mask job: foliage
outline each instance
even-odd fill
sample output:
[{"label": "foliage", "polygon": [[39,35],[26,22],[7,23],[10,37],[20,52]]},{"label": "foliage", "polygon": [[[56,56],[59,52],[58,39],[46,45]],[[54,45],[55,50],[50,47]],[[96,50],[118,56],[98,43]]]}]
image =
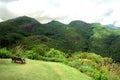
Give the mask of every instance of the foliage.
[{"label": "foliage", "polygon": [[48,51],[45,50],[45,48],[38,47],[40,48],[36,48],[35,50],[35,48],[32,50],[26,50],[24,54],[25,57],[30,59],[41,60],[46,61],[59,62],[65,62],[65,58],[64,53],[59,51],[60,50],[56,50],[53,48]]},{"label": "foliage", "polygon": [[78,61],[69,60],[64,64],[66,64],[77,69],[79,69],[79,68],[82,64],[82,63]]},{"label": "foliage", "polygon": [[[120,76],[120,69],[118,64],[113,62],[120,62],[120,57],[119,59],[120,52],[120,48],[119,50],[120,44],[120,30],[118,29],[113,29],[101,24],[97,23],[91,23],[93,24],[82,22],[84,21],[72,21],[72,22],[68,24],[64,24],[57,21],[52,21],[48,23],[44,24],[39,23],[39,22],[32,18],[24,16],[5,21],[0,23],[0,57],[3,58],[7,58],[13,56],[24,57],[32,59],[42,60],[47,61],[60,62],[75,68],[84,73],[92,77],[96,80],[118,80],[120,79],[119,74]],[[108,58],[104,58],[101,56],[110,57]],[[114,59],[112,61],[111,57],[112,58]],[[78,52],[81,51],[83,52]]]},{"label": "foliage", "polygon": [[90,61],[100,64],[98,63],[102,63],[103,59],[100,55],[96,55],[95,53],[81,52],[77,52],[72,55],[74,59],[78,59],[82,61],[84,61],[88,62],[86,61],[90,62]]},{"label": "foliage", "polygon": [[119,51],[120,37],[120,30],[118,29],[113,29],[101,24],[97,23],[91,23],[93,24],[86,23],[82,21],[73,21],[68,24],[64,24],[57,21],[52,21],[46,24],[42,24],[35,20],[35,19],[25,16],[21,16],[23,17],[18,17],[14,19],[9,20],[0,23],[0,48],[5,47],[9,48],[10,47],[17,44],[18,42],[23,44],[24,45],[26,49],[33,49],[34,46],[38,45],[43,44],[50,48],[54,48],[66,53],[66,55],[68,51],[71,51],[73,53],[77,51],[91,52],[96,53],[103,56],[112,57],[115,61],[119,62],[120,60],[118,56],[119,56],[120,49]]},{"label": "foliage", "polygon": [[[94,70],[92,67],[83,65],[79,67],[79,70],[82,72],[89,74],[95,71]],[[90,73],[87,73],[88,72]]]},{"label": "foliage", "polygon": [[24,50],[24,48],[21,44],[16,46],[10,50],[12,52],[12,56],[23,57],[24,57],[25,48]]},{"label": "foliage", "polygon": [[[24,46],[18,45],[20,46],[16,46],[14,49],[10,50],[5,49],[7,48],[0,49],[0,57],[2,54],[2,59],[3,57],[6,58],[12,56],[25,57],[31,59],[47,61],[58,62],[63,63],[74,68],[75,68],[81,72],[88,75],[89,76],[95,79],[96,80],[115,80],[113,79],[119,80],[120,78],[119,79],[120,72],[120,68],[118,64],[114,63],[112,59],[110,58],[104,58],[99,55],[92,53],[83,52],[79,52],[73,53],[70,57],[66,58],[65,57],[65,53],[62,52],[53,48],[52,48],[49,50],[45,50],[46,46],[45,48],[45,45],[43,51],[46,53],[42,54],[39,52],[41,52],[40,50],[42,49],[39,49],[44,47],[40,47],[40,44],[38,48],[38,46],[36,46],[36,49],[28,50],[26,50],[22,47]],[[11,52],[13,53],[10,53]]]},{"label": "foliage", "polygon": [[51,48],[49,52],[46,53],[46,56],[49,57],[61,58],[62,60],[65,56],[65,53],[62,52],[58,50],[56,50],[53,48]]},{"label": "foliage", "polygon": [[34,59],[38,60],[39,58],[39,54],[38,54],[31,50],[27,50],[25,53],[25,57],[30,59]]},{"label": "foliage", "polygon": [[65,53],[62,52],[58,50],[56,50],[53,48],[52,47],[49,51],[48,50],[44,56],[42,55],[39,56],[39,59],[42,60],[46,61],[59,62],[65,62]]},{"label": "foliage", "polygon": [[6,49],[8,48],[4,48],[0,49],[0,58],[10,58],[11,56],[11,52]]},{"label": "foliage", "polygon": [[75,62],[81,63],[78,67],[74,67],[76,68],[80,71],[92,77],[96,80],[108,80],[108,77],[106,73],[107,72],[106,68],[104,68],[102,67],[102,63],[104,63],[104,58],[100,56],[93,53],[81,52],[77,52],[72,55],[72,59],[76,61]]},{"label": "foliage", "polygon": [[45,56],[47,52],[49,49],[46,45],[42,44],[41,45],[37,45],[33,47],[35,48],[31,49],[36,53],[42,56]]}]

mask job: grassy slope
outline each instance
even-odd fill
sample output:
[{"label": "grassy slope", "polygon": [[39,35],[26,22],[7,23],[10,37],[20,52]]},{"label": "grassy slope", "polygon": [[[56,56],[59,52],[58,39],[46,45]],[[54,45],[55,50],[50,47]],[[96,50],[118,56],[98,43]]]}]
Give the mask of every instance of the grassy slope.
[{"label": "grassy slope", "polygon": [[11,63],[11,60],[9,59],[0,59],[0,80],[92,80],[91,78],[79,72],[79,71],[75,69],[60,63],[48,62],[39,61],[31,60],[27,59],[27,63],[25,64],[23,64]]}]

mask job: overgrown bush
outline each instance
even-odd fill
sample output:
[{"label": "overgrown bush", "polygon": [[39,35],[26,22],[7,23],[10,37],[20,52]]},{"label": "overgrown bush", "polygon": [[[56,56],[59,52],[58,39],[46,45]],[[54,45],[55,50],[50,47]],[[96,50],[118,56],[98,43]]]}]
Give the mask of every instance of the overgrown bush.
[{"label": "overgrown bush", "polygon": [[104,67],[105,67],[107,71],[108,79],[109,80],[120,80],[120,75],[119,77],[120,73],[120,67],[119,63],[114,63],[114,60],[110,58],[106,58],[108,57],[104,58],[103,68]]},{"label": "overgrown bush", "polygon": [[100,56],[93,53],[81,52],[77,52],[71,55],[73,56],[71,57],[72,59],[71,58],[72,62],[71,60],[72,64],[71,62],[72,67],[73,67],[86,74],[90,76],[96,80],[108,80],[108,77],[106,73],[107,71],[106,66],[105,68],[103,64],[104,62],[104,58]]},{"label": "overgrown bush", "polygon": [[49,49],[46,45],[42,44],[34,46],[34,48],[32,50],[36,53],[42,56],[45,56],[47,52]]},{"label": "overgrown bush", "polygon": [[[31,59],[41,60],[46,61],[59,62],[65,62],[65,59],[61,58],[57,58],[53,56],[50,57],[46,56],[39,54],[32,50],[27,50],[25,53],[25,57]],[[48,55],[50,56],[50,54]]]},{"label": "overgrown bush", "polygon": [[1,48],[3,49],[0,49],[0,58],[10,58],[11,56],[11,52],[5,48]]},{"label": "overgrown bush", "polygon": [[89,66],[83,65],[79,67],[79,70],[82,72],[90,74],[90,73],[94,72],[94,69],[91,67]]},{"label": "overgrown bush", "polygon": [[12,55],[11,56],[24,57],[24,54],[25,50],[23,46],[21,45],[17,45],[17,46],[11,49]]},{"label": "overgrown bush", "polygon": [[27,50],[25,53],[25,57],[29,58],[30,59],[37,59],[38,60],[39,59],[39,55],[33,51],[31,50]]},{"label": "overgrown bush", "polygon": [[103,62],[103,58],[101,56],[94,53],[82,52],[77,52],[73,54],[73,57],[76,59],[85,59],[92,60],[94,62],[99,63]]},{"label": "overgrown bush", "polygon": [[60,59],[64,59],[65,57],[65,53],[62,52],[58,50],[56,50],[53,48],[51,48],[50,51],[49,50],[46,54],[46,58],[47,57],[51,58],[52,57]]},{"label": "overgrown bush", "polygon": [[55,62],[59,62],[64,63],[65,61],[65,59],[62,59],[53,57],[49,58],[50,57],[39,56],[39,60],[48,61]]},{"label": "overgrown bush", "polygon": [[103,73],[101,73],[98,71],[94,71],[94,73],[91,73],[91,77],[92,77],[96,80],[108,80],[107,75]]},{"label": "overgrown bush", "polygon": [[66,64],[77,69],[79,69],[79,67],[83,64],[81,62],[75,61],[71,61],[69,60]]}]

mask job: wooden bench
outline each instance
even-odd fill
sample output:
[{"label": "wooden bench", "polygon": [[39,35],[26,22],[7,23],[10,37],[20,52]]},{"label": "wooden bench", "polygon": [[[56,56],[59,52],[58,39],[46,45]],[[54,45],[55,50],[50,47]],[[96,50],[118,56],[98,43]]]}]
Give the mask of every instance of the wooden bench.
[{"label": "wooden bench", "polygon": [[25,63],[25,59],[19,58],[21,57],[11,57],[12,61],[12,62],[21,63],[21,64]]}]

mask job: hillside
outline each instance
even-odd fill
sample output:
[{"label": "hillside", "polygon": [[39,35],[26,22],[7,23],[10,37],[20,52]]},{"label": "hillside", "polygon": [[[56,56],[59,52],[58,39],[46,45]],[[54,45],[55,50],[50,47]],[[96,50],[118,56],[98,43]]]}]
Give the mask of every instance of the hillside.
[{"label": "hillside", "polygon": [[9,59],[0,59],[0,79],[3,80],[91,80],[93,79],[89,77],[75,69],[60,63],[48,62],[39,61],[35,60],[31,60],[27,59],[27,63],[25,64],[23,64],[11,63],[11,60]]},{"label": "hillside", "polygon": [[120,44],[120,30],[118,29],[109,28],[108,26],[102,25],[98,23],[88,23],[81,21],[73,21],[68,24],[64,24],[57,21],[52,21],[48,23],[44,24],[39,23],[38,21],[32,18],[25,16],[20,16],[22,17],[17,17],[17,18],[6,21],[0,23],[0,48],[6,47],[10,49],[16,46],[20,45],[24,46],[24,49],[31,50],[37,46],[40,46],[46,50],[47,49],[54,48],[69,54],[75,52],[79,51],[88,52],[93,52],[103,56],[112,57],[115,61],[120,62],[120,57],[119,59],[120,52],[120,48],[119,50]]}]

